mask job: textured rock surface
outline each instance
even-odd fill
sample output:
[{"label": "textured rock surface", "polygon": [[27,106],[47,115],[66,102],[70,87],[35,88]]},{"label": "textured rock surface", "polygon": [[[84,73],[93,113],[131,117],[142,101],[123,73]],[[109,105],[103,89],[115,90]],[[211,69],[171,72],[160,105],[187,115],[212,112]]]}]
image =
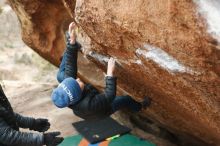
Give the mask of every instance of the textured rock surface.
[{"label": "textured rock surface", "polygon": [[56,0],[41,1],[35,0],[32,1],[28,0],[10,0],[9,2],[11,6],[18,16],[21,23],[22,33],[23,40],[26,44],[37,52],[42,56],[54,64],[58,64],[60,55],[63,51],[64,46],[63,27],[68,19],[70,19],[70,16],[63,4],[62,1]]},{"label": "textured rock surface", "polygon": [[[220,144],[220,62],[219,29],[219,17],[214,17],[220,15],[218,8],[219,4],[218,0],[209,1],[175,0],[138,0],[134,1],[124,0],[111,1],[105,0],[82,0],[72,1],[66,0],[60,1],[56,0],[52,1],[22,0],[9,0],[10,4],[17,14],[21,22],[22,32],[24,42],[26,43],[41,55],[53,63],[57,65],[65,44],[64,45],[63,29],[70,20],[71,16],[75,16],[76,20],[83,31],[80,31],[84,46],[84,52],[90,60],[96,63],[101,69],[105,69],[107,60],[110,55],[117,58],[118,66],[117,70],[119,86],[137,99],[140,99],[147,95],[153,98],[153,102],[152,107],[145,111],[144,115],[178,135],[190,135],[193,137],[199,138],[208,143],[218,145]],[[82,76],[87,76],[86,72],[80,72]],[[211,9],[213,12],[209,13]]]}]

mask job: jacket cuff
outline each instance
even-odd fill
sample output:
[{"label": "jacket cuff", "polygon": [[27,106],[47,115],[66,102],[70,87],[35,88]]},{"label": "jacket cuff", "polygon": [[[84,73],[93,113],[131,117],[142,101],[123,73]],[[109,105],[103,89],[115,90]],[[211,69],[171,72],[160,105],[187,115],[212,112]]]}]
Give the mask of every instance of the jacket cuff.
[{"label": "jacket cuff", "polygon": [[118,77],[112,76],[107,76],[106,74],[105,79],[106,80],[116,80],[117,78]]},{"label": "jacket cuff", "polygon": [[66,38],[66,43],[67,47],[75,49],[80,49],[81,47],[80,43],[77,42],[77,40],[75,44],[70,44],[70,39],[69,41],[70,37],[68,30],[65,34]]},{"label": "jacket cuff", "polygon": [[77,41],[75,44],[70,44],[68,41],[67,46],[67,48],[70,49],[76,50],[80,50],[81,46]]}]

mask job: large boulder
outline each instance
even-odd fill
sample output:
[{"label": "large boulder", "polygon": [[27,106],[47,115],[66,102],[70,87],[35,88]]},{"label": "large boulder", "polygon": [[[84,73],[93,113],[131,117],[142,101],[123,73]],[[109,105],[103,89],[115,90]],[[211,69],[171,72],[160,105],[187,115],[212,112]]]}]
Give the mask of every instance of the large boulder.
[{"label": "large boulder", "polygon": [[[111,56],[117,59],[117,68],[118,86],[138,100],[146,96],[152,97],[153,101],[151,107],[142,113],[147,117],[173,133],[183,136],[186,135],[199,139],[211,145],[220,145],[220,55],[220,12],[219,8],[220,4],[218,0],[154,0],[134,0],[136,1],[124,0],[111,1],[105,0],[78,0],[74,1],[66,0],[61,1],[57,0],[40,1],[36,0],[8,0],[12,8],[17,14],[21,24],[22,30],[22,34],[24,42],[45,58],[55,65],[59,65],[59,59],[65,47],[64,34],[68,24],[74,17],[80,28],[79,37],[83,46],[83,51],[89,60],[93,62],[100,68],[105,70],[107,60]],[[80,75],[90,82],[95,83],[96,75],[90,78],[91,70],[96,71],[92,66],[87,67],[83,67],[85,71],[80,70]],[[90,63],[81,61],[81,64],[87,65]]]}]

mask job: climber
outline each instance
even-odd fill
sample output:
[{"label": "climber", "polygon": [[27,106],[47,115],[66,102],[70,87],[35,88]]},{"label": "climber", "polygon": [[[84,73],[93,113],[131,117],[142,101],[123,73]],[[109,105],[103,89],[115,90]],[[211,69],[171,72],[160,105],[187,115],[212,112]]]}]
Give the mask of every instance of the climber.
[{"label": "climber", "polygon": [[66,34],[67,47],[62,59],[57,77],[58,82],[60,83],[57,88],[53,90],[51,97],[53,102],[57,107],[62,108],[67,107],[71,108],[76,115],[86,120],[98,119],[106,117],[120,109],[126,107],[130,109],[135,112],[137,112],[145,108],[150,105],[150,99],[146,97],[143,102],[137,102],[127,95],[125,96],[116,96],[116,77],[114,76],[115,66],[115,59],[111,58],[108,60],[107,74],[105,78],[106,83],[106,87],[104,93],[100,93],[96,88],[89,84],[84,84],[77,76],[77,57],[78,51],[81,46],[76,40],[76,31],[77,26],[73,21],[69,26],[69,30]]},{"label": "climber", "polygon": [[51,146],[55,146],[62,142],[64,138],[60,137],[56,137],[61,133],[59,132],[38,133],[21,132],[20,133],[19,128],[28,128],[32,130],[40,132],[44,132],[48,130],[50,128],[50,124],[47,119],[41,119],[43,118],[36,119],[28,117],[24,117],[16,113],[14,113],[12,108],[0,84],[0,145],[3,146],[44,146],[42,145]]}]

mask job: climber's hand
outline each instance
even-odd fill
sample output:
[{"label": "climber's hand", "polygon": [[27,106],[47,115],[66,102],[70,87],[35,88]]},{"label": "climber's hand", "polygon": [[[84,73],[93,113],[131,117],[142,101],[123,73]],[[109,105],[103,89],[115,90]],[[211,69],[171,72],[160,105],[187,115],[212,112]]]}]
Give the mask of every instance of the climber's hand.
[{"label": "climber's hand", "polygon": [[115,59],[111,57],[108,62],[107,75],[108,76],[114,76],[115,66]]},{"label": "climber's hand", "polygon": [[76,22],[71,22],[69,26],[69,31],[68,31],[70,36],[70,40],[69,38],[70,44],[75,44],[76,40],[76,31],[77,27],[75,23]]}]

